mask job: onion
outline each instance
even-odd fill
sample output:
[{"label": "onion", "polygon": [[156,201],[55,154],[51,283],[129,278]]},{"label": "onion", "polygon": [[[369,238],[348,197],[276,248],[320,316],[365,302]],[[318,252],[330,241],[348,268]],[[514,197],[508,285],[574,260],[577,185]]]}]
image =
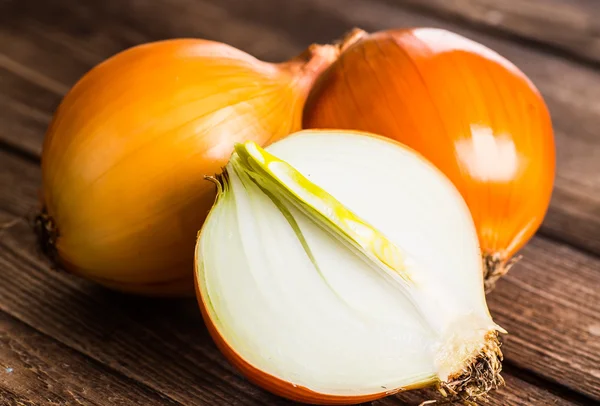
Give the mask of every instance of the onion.
[{"label": "onion", "polygon": [[309,89],[316,77],[336,56],[337,49],[332,46],[312,46],[302,55],[286,63],[274,64],[264,62],[225,44],[196,39],[179,39],[146,44],[129,49],[105,61],[86,74],[63,99],[49,128],[42,153],[43,191],[43,211],[36,220],[41,244],[47,253],[68,270],[102,284],[123,291],[154,295],[173,295],[193,291],[193,254],[196,234],[214,200],[214,190],[202,176],[216,173],[227,161],[236,142],[252,140],[263,146],[300,128],[302,107]]},{"label": "onion", "polygon": [[196,252],[196,289],[203,317],[218,347],[251,381],[279,395],[298,401],[322,404],[351,404],[376,399],[398,391],[436,385],[442,392],[467,400],[478,399],[504,382],[500,376],[501,362],[497,333],[505,331],[494,323],[487,309],[477,235],[469,210],[458,191],[438,169],[412,150],[383,137],[347,131],[301,131],[262,149],[252,142],[238,144],[223,173],[212,180],[218,184],[219,195],[198,237]]},{"label": "onion", "polygon": [[410,30],[392,30],[369,35],[357,29],[343,45],[344,53],[321,77],[313,88],[305,107],[303,122],[304,128],[328,128],[353,129],[374,132],[402,142],[425,156],[448,176],[464,197],[474,218],[484,256],[487,288],[491,289],[495,280],[507,271],[513,256],[532,236],[539,227],[549,206],[555,171],[555,150],[550,116],[539,92],[523,73],[507,60],[484,46],[460,36],[440,29],[419,28]]}]

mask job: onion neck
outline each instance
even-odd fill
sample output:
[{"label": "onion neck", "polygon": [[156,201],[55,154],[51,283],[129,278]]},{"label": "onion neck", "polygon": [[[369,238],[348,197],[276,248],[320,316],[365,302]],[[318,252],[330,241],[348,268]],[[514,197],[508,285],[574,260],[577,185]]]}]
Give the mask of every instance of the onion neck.
[{"label": "onion neck", "polygon": [[58,256],[56,248],[56,244],[59,234],[59,233],[54,220],[48,213],[45,206],[36,216],[33,222],[33,227],[37,237],[38,245],[43,254],[49,259],[54,266],[57,266],[58,262]]},{"label": "onion neck", "polygon": [[335,44],[335,46],[340,54],[344,52],[348,49],[353,45],[362,39],[366,38],[369,34],[365,31],[359,28],[355,28],[350,31]]},{"label": "onion neck", "polygon": [[316,80],[332,63],[336,61],[339,56],[339,49],[333,45],[324,45],[312,44],[302,53],[288,61],[283,63],[277,64],[277,68],[295,78],[294,82],[301,90],[306,96]]},{"label": "onion neck", "polygon": [[341,53],[346,51],[351,46],[369,34],[363,30],[356,28],[347,33],[342,39],[331,45],[312,44],[304,51],[287,62],[276,64],[277,68],[282,71],[287,72],[292,76],[296,78],[295,83],[300,87],[306,96],[318,77],[330,67],[339,57]]},{"label": "onion neck", "polygon": [[520,260],[520,256],[509,259],[503,253],[493,252],[484,252],[483,257],[484,278],[485,292],[490,293],[495,287],[496,282],[507,273],[514,264]]}]

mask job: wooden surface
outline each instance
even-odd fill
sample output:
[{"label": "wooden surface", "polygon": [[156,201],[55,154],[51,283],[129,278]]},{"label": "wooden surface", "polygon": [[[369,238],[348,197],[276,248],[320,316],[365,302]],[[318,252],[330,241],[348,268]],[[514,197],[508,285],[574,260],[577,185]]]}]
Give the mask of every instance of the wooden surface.
[{"label": "wooden surface", "polygon": [[[273,0],[157,0],[151,1],[121,0],[0,0],[0,224],[5,225],[0,232],[0,405],[106,405],[291,404],[247,383],[221,356],[206,333],[194,300],[156,300],[126,297],[52,270],[38,253],[29,226],[22,218],[36,211],[40,178],[39,155],[46,126],[62,96],[84,72],[105,58],[134,44],[166,38],[192,36],[224,41],[266,60],[285,60],[313,42],[330,42],[355,25],[370,31],[403,26],[435,26],[450,29],[492,47],[518,65],[542,91],[552,113],[557,142],[558,172],[551,208],[540,232],[523,251],[524,257],[488,298],[493,317],[511,333],[504,338],[506,387],[493,395],[490,405],[588,405],[600,400],[600,94],[599,2],[592,0],[537,0],[523,1],[461,0],[307,0],[284,2]],[[417,404],[432,393],[406,393],[373,403],[377,405]]]}]

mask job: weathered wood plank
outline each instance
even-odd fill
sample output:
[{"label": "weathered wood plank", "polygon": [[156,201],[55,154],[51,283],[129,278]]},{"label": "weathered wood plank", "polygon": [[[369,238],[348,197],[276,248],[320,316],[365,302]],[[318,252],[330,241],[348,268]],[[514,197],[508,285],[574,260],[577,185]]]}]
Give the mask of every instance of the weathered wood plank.
[{"label": "weathered wood plank", "polygon": [[0,405],[18,404],[16,398],[38,405],[77,405],[152,405],[177,405],[179,404],[117,373],[94,361],[23,324],[5,313],[0,312],[0,391],[10,392],[13,399],[6,398],[4,403],[0,394]]},{"label": "weathered wood plank", "polygon": [[253,387],[237,376],[212,345],[193,301],[164,303],[127,298],[93,287],[81,281],[74,281],[63,275],[49,274],[33,261],[22,266],[27,261],[19,256],[0,260],[0,265],[8,277],[18,276],[19,282],[29,285],[27,289],[17,286],[9,287],[9,292],[3,291],[2,295],[10,303],[2,303],[4,310],[38,329],[99,362],[183,404],[222,404],[257,405],[266,403],[285,404],[276,402],[275,398]]},{"label": "weathered wood plank", "polygon": [[50,121],[54,110],[60,101],[60,95],[42,88],[0,66],[0,107],[0,141],[7,144],[37,156],[41,155],[43,137]]},{"label": "weathered wood plank", "polygon": [[5,389],[0,387],[0,404],[4,405],[17,406],[37,406],[32,402],[27,399],[17,395]]},{"label": "weathered wood plank", "polygon": [[[217,401],[232,404],[258,404],[284,402],[248,384],[219,354],[209,337],[193,300],[166,301],[129,297],[111,292],[65,274],[50,270],[46,262],[37,255],[33,236],[26,223],[18,223],[4,231],[0,238],[0,268],[3,274],[3,283],[0,287],[0,308],[25,323],[119,372],[183,404]],[[600,277],[590,269],[600,267],[600,261],[554,243],[537,239],[526,250],[528,259],[516,267],[499,286],[492,298],[491,308],[498,322],[511,330],[505,346],[508,361],[577,390],[599,398],[600,377],[597,368],[600,363],[600,345],[591,335],[600,322],[598,292],[591,291]],[[0,189],[11,191],[0,195],[0,222],[8,223],[35,210],[39,170],[36,165],[0,151]],[[550,396],[536,391],[534,386],[518,382],[515,387],[509,387],[490,404],[517,404],[522,390],[535,399]],[[423,395],[405,393],[401,398],[413,403]],[[552,275],[562,272],[568,274],[568,285]],[[537,279],[541,279],[538,295],[529,291]],[[524,302],[531,313],[531,318],[522,318]],[[561,257],[547,258],[549,250],[560,252]],[[573,350],[579,339],[587,345]],[[560,320],[561,327],[555,326],[555,320]],[[558,355],[562,363],[553,362]]]},{"label": "weathered wood plank", "polygon": [[555,380],[572,389],[600,400],[600,262],[597,258],[585,255],[567,246],[562,246],[540,238],[535,238],[523,251],[523,259],[506,278],[500,280],[495,291],[491,293],[488,302],[495,317],[510,333],[504,337],[504,350],[506,358],[519,367],[535,371],[540,375]]},{"label": "weathered wood plank", "polygon": [[[482,42],[509,58],[527,73],[543,92],[552,113],[556,132],[558,168],[555,194],[543,228],[543,233],[600,254],[600,139],[596,130],[600,117],[600,72],[543,52],[465,29],[460,26],[380,3],[361,0],[307,0],[291,3],[286,7],[273,7],[272,0],[258,0],[245,4],[236,0],[208,0],[193,2],[186,0],[148,2],[77,2],[72,5],[70,0],[53,0],[41,3],[24,0],[9,3],[14,17],[0,27],[4,55],[1,60],[0,84],[5,90],[0,98],[0,140],[38,154],[46,125],[64,90],[95,63],[129,46],[146,41],[179,36],[198,36],[222,40],[267,59],[282,60],[296,53],[310,42],[328,42],[355,25],[371,30],[402,26],[436,26],[453,30]],[[54,24],[49,16],[59,16],[62,24]],[[24,74],[19,65],[29,70]]]},{"label": "weathered wood plank", "polygon": [[514,34],[524,38],[546,44],[596,62],[600,61],[600,3],[596,0],[507,0],[503,1],[489,0],[386,0],[389,4],[408,5],[417,10],[433,13],[445,18],[453,18],[459,21],[472,23],[492,29]]}]

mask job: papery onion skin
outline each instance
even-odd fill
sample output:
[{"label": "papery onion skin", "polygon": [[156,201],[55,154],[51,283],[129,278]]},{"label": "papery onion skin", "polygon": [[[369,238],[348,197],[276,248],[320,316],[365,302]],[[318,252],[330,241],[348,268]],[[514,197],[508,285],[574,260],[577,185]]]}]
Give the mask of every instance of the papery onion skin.
[{"label": "papery onion skin", "polygon": [[339,58],[320,78],[311,91],[304,110],[303,127],[351,129],[374,132],[397,140],[415,149],[431,161],[450,178],[466,200],[476,224],[486,267],[486,284],[489,291],[494,283],[508,268],[510,259],[533,235],[542,223],[550,202],[555,173],[555,149],[550,115],[542,97],[530,80],[514,65],[490,49],[458,35],[440,29],[418,28],[359,35],[355,32],[343,46],[345,50]]},{"label": "papery onion skin", "polygon": [[302,107],[309,89],[316,77],[335,57],[336,49],[332,46],[311,46],[305,53],[285,63],[273,64],[260,61],[250,55],[225,44],[198,39],[177,39],[146,44],[123,51],[95,67],[82,78],[63,99],[47,132],[42,155],[43,191],[43,211],[36,221],[42,246],[63,268],[114,289],[148,295],[176,295],[193,293],[193,250],[196,233],[214,201],[214,190],[202,177],[218,172],[228,160],[235,142],[253,140],[264,146],[300,128]]}]

